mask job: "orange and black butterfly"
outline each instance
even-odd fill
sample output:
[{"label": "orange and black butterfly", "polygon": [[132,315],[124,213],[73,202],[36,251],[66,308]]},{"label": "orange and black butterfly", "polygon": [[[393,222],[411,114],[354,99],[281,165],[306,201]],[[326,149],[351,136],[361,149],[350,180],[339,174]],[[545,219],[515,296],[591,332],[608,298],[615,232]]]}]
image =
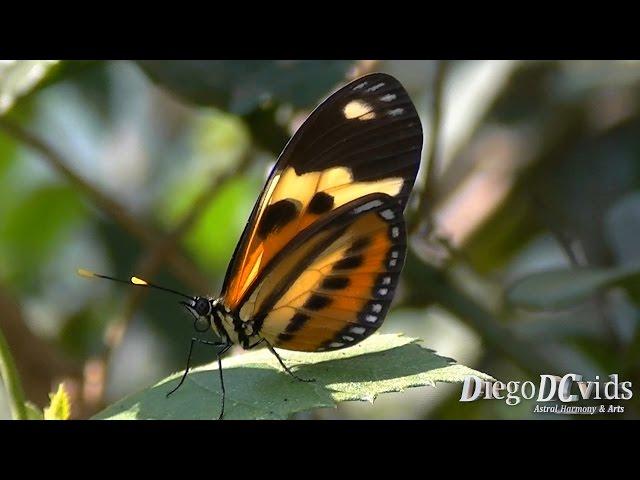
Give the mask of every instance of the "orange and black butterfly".
[{"label": "orange and black butterfly", "polygon": [[[274,353],[286,371],[296,377],[286,366],[274,348],[311,352],[329,351],[353,346],[369,336],[381,326],[393,297],[404,261],[407,241],[403,213],[419,168],[423,138],[420,119],[412,102],[402,85],[390,75],[377,73],[359,78],[334,93],[315,109],[291,139],[278,159],[252,212],[229,265],[220,296],[216,298],[184,296],[189,300],[182,302],[194,317],[196,324],[212,328],[222,341],[217,343],[193,339],[189,354],[195,342],[210,343],[223,347],[218,356],[224,410],[224,388],[220,356],[235,343],[247,349],[264,344]],[[133,284],[162,288],[133,277]],[[175,390],[182,384],[189,370],[188,364],[184,375]]]}]

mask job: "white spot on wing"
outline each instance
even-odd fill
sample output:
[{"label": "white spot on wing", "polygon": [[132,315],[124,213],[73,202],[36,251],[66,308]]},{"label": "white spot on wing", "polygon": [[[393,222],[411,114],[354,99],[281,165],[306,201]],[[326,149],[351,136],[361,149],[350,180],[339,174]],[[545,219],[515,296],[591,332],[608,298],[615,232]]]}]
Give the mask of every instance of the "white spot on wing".
[{"label": "white spot on wing", "polygon": [[386,220],[390,220],[395,218],[395,214],[392,209],[387,209],[380,212],[380,216]]},{"label": "white spot on wing", "polygon": [[367,315],[365,318],[366,321],[371,323],[375,323],[376,322],[378,317],[374,315]]},{"label": "white spot on wing", "polygon": [[342,347],[345,344],[341,342],[332,342],[329,346],[329,347],[334,348]]},{"label": "white spot on wing", "polygon": [[398,258],[399,255],[398,251],[392,251],[391,254],[392,258]]},{"label": "white spot on wing", "polygon": [[402,108],[395,108],[397,109],[389,110],[387,113],[390,115],[395,117],[396,116],[401,115],[404,111],[404,109]]},{"label": "white spot on wing", "polygon": [[397,260],[395,259],[393,259],[389,261],[389,266],[391,267],[395,267],[397,264]]},{"label": "white spot on wing", "polygon": [[383,204],[381,200],[374,200],[370,202],[369,202],[354,209],[353,212],[355,214],[362,213],[360,212],[371,210],[369,209],[375,208]]},{"label": "white spot on wing", "polygon": [[358,335],[365,333],[366,329],[363,327],[356,326],[351,328],[350,331],[351,332]]},{"label": "white spot on wing", "polygon": [[397,238],[399,235],[399,228],[397,226],[393,226],[391,231],[392,235],[393,238]]},{"label": "white spot on wing", "polygon": [[342,339],[348,342],[352,342],[354,339],[353,337],[345,335],[344,336],[343,334]]},{"label": "white spot on wing", "polygon": [[385,85],[383,82],[381,82],[371,87],[366,90],[368,92],[374,92],[379,89]]},{"label": "white spot on wing", "polygon": [[380,98],[381,101],[388,102],[395,100],[397,96],[394,94],[387,94],[381,97]]},{"label": "white spot on wing", "polygon": [[353,89],[354,91],[359,90],[366,86],[367,82],[363,82],[353,87]]},{"label": "white spot on wing", "polygon": [[390,285],[391,282],[391,278],[389,277],[384,277],[382,280],[382,284],[385,285]]},{"label": "white spot on wing", "polygon": [[378,294],[383,296],[387,294],[389,290],[387,289],[389,288],[381,288],[378,290]]},{"label": "white spot on wing", "polygon": [[[380,313],[382,309],[382,305],[377,303],[372,305],[371,310],[375,313]],[[388,276],[387,278],[389,278]]]}]

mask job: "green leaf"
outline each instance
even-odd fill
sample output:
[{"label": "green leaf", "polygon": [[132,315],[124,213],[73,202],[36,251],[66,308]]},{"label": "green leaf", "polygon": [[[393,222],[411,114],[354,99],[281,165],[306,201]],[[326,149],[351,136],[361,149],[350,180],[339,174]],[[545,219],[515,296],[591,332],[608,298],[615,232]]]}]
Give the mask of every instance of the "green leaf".
[{"label": "green leaf", "polygon": [[631,266],[606,269],[586,268],[562,269],[531,274],[514,283],[506,292],[506,298],[509,303],[520,308],[532,310],[542,310],[568,308],[581,303],[600,290],[616,285],[637,280],[640,275],[640,266]]},{"label": "green leaf", "polygon": [[241,115],[249,114],[265,103],[289,103],[296,107],[304,108],[314,106],[333,87],[345,77],[353,62],[345,60],[300,60],[280,61],[258,60],[226,61],[142,61],[136,62],[153,81],[182,98],[201,106],[213,106]]},{"label": "green leaf", "polygon": [[38,408],[37,406],[30,402],[25,402],[25,406],[27,413],[27,418],[30,420],[42,420],[44,419],[44,415],[43,411]]},{"label": "green leaf", "polygon": [[36,87],[47,75],[50,69],[59,62],[56,60],[45,60],[41,61],[33,60],[5,60],[0,62],[0,115],[6,113],[14,104],[19,97],[25,95]]},{"label": "green leaf", "polygon": [[60,383],[57,392],[54,394],[49,394],[50,400],[50,406],[44,409],[44,420],[67,420],[70,416],[70,402],[69,397],[62,383]]},{"label": "green leaf", "polygon": [[[284,419],[295,413],[319,407],[333,407],[338,402],[353,400],[373,401],[380,393],[401,391],[408,388],[428,385],[435,386],[436,382],[462,382],[466,375],[476,375],[485,379],[492,379],[487,375],[458,364],[419,345],[418,340],[397,334],[378,334],[351,348],[341,351],[322,353],[308,353],[280,351],[284,361],[302,378],[314,378],[315,382],[308,383],[297,381],[284,372],[273,355],[265,349],[228,358],[223,361],[226,392],[225,419]],[[97,415],[96,419],[216,419],[219,413],[221,393],[216,362],[196,369],[189,374],[183,386],[168,399],[165,394],[175,386],[183,373],[176,373],[150,388],[119,401]]]}]

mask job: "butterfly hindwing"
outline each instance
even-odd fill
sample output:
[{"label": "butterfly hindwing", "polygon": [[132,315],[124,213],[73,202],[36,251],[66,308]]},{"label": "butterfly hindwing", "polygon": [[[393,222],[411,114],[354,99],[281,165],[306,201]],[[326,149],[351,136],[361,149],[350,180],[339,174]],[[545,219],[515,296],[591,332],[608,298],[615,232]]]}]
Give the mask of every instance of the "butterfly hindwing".
[{"label": "butterfly hindwing", "polygon": [[393,297],[406,252],[406,237],[401,207],[396,201],[384,196],[374,196],[352,209],[367,208],[363,213],[359,213],[334,241],[325,248],[297,278],[269,312],[264,321],[261,335],[282,348],[307,351],[332,350],[354,345],[374,332],[382,323]]},{"label": "butterfly hindwing", "polygon": [[[340,89],[321,104],[309,117],[289,142],[272,171],[265,187],[255,206],[235,252],[225,278],[222,295],[224,304],[231,310],[239,310],[245,303],[250,305],[252,293],[264,278],[267,269],[274,270],[272,264],[302,231],[319,231],[318,236],[310,243],[327,241],[328,232],[313,227],[329,218],[335,218],[336,211],[354,201],[374,193],[386,194],[393,199],[401,214],[414,182],[419,165],[422,142],[421,124],[416,111],[407,93],[397,80],[387,74],[373,74],[361,78]],[[307,247],[296,250],[304,256]]]},{"label": "butterfly hindwing", "polygon": [[[313,235],[313,242],[297,242],[288,254],[289,271],[284,271],[284,262],[279,262],[280,271],[272,271],[254,291],[251,317],[260,319],[260,335],[276,346],[292,350],[309,351],[333,350],[354,345],[371,334],[382,324],[393,296],[406,251],[406,237],[401,205],[397,200],[385,194],[370,194],[343,207],[322,231],[323,236]],[[271,275],[282,282],[279,287]]]}]

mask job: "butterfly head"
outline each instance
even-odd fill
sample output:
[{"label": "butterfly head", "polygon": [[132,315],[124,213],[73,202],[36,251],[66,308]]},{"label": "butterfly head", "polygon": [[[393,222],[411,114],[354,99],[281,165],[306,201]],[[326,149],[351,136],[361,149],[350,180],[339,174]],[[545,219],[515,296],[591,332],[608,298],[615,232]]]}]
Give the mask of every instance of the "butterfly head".
[{"label": "butterfly head", "polygon": [[209,330],[212,326],[212,314],[219,301],[218,299],[214,299],[207,297],[196,296],[188,301],[179,301],[187,309],[194,319],[194,329],[199,332],[203,332]]}]

